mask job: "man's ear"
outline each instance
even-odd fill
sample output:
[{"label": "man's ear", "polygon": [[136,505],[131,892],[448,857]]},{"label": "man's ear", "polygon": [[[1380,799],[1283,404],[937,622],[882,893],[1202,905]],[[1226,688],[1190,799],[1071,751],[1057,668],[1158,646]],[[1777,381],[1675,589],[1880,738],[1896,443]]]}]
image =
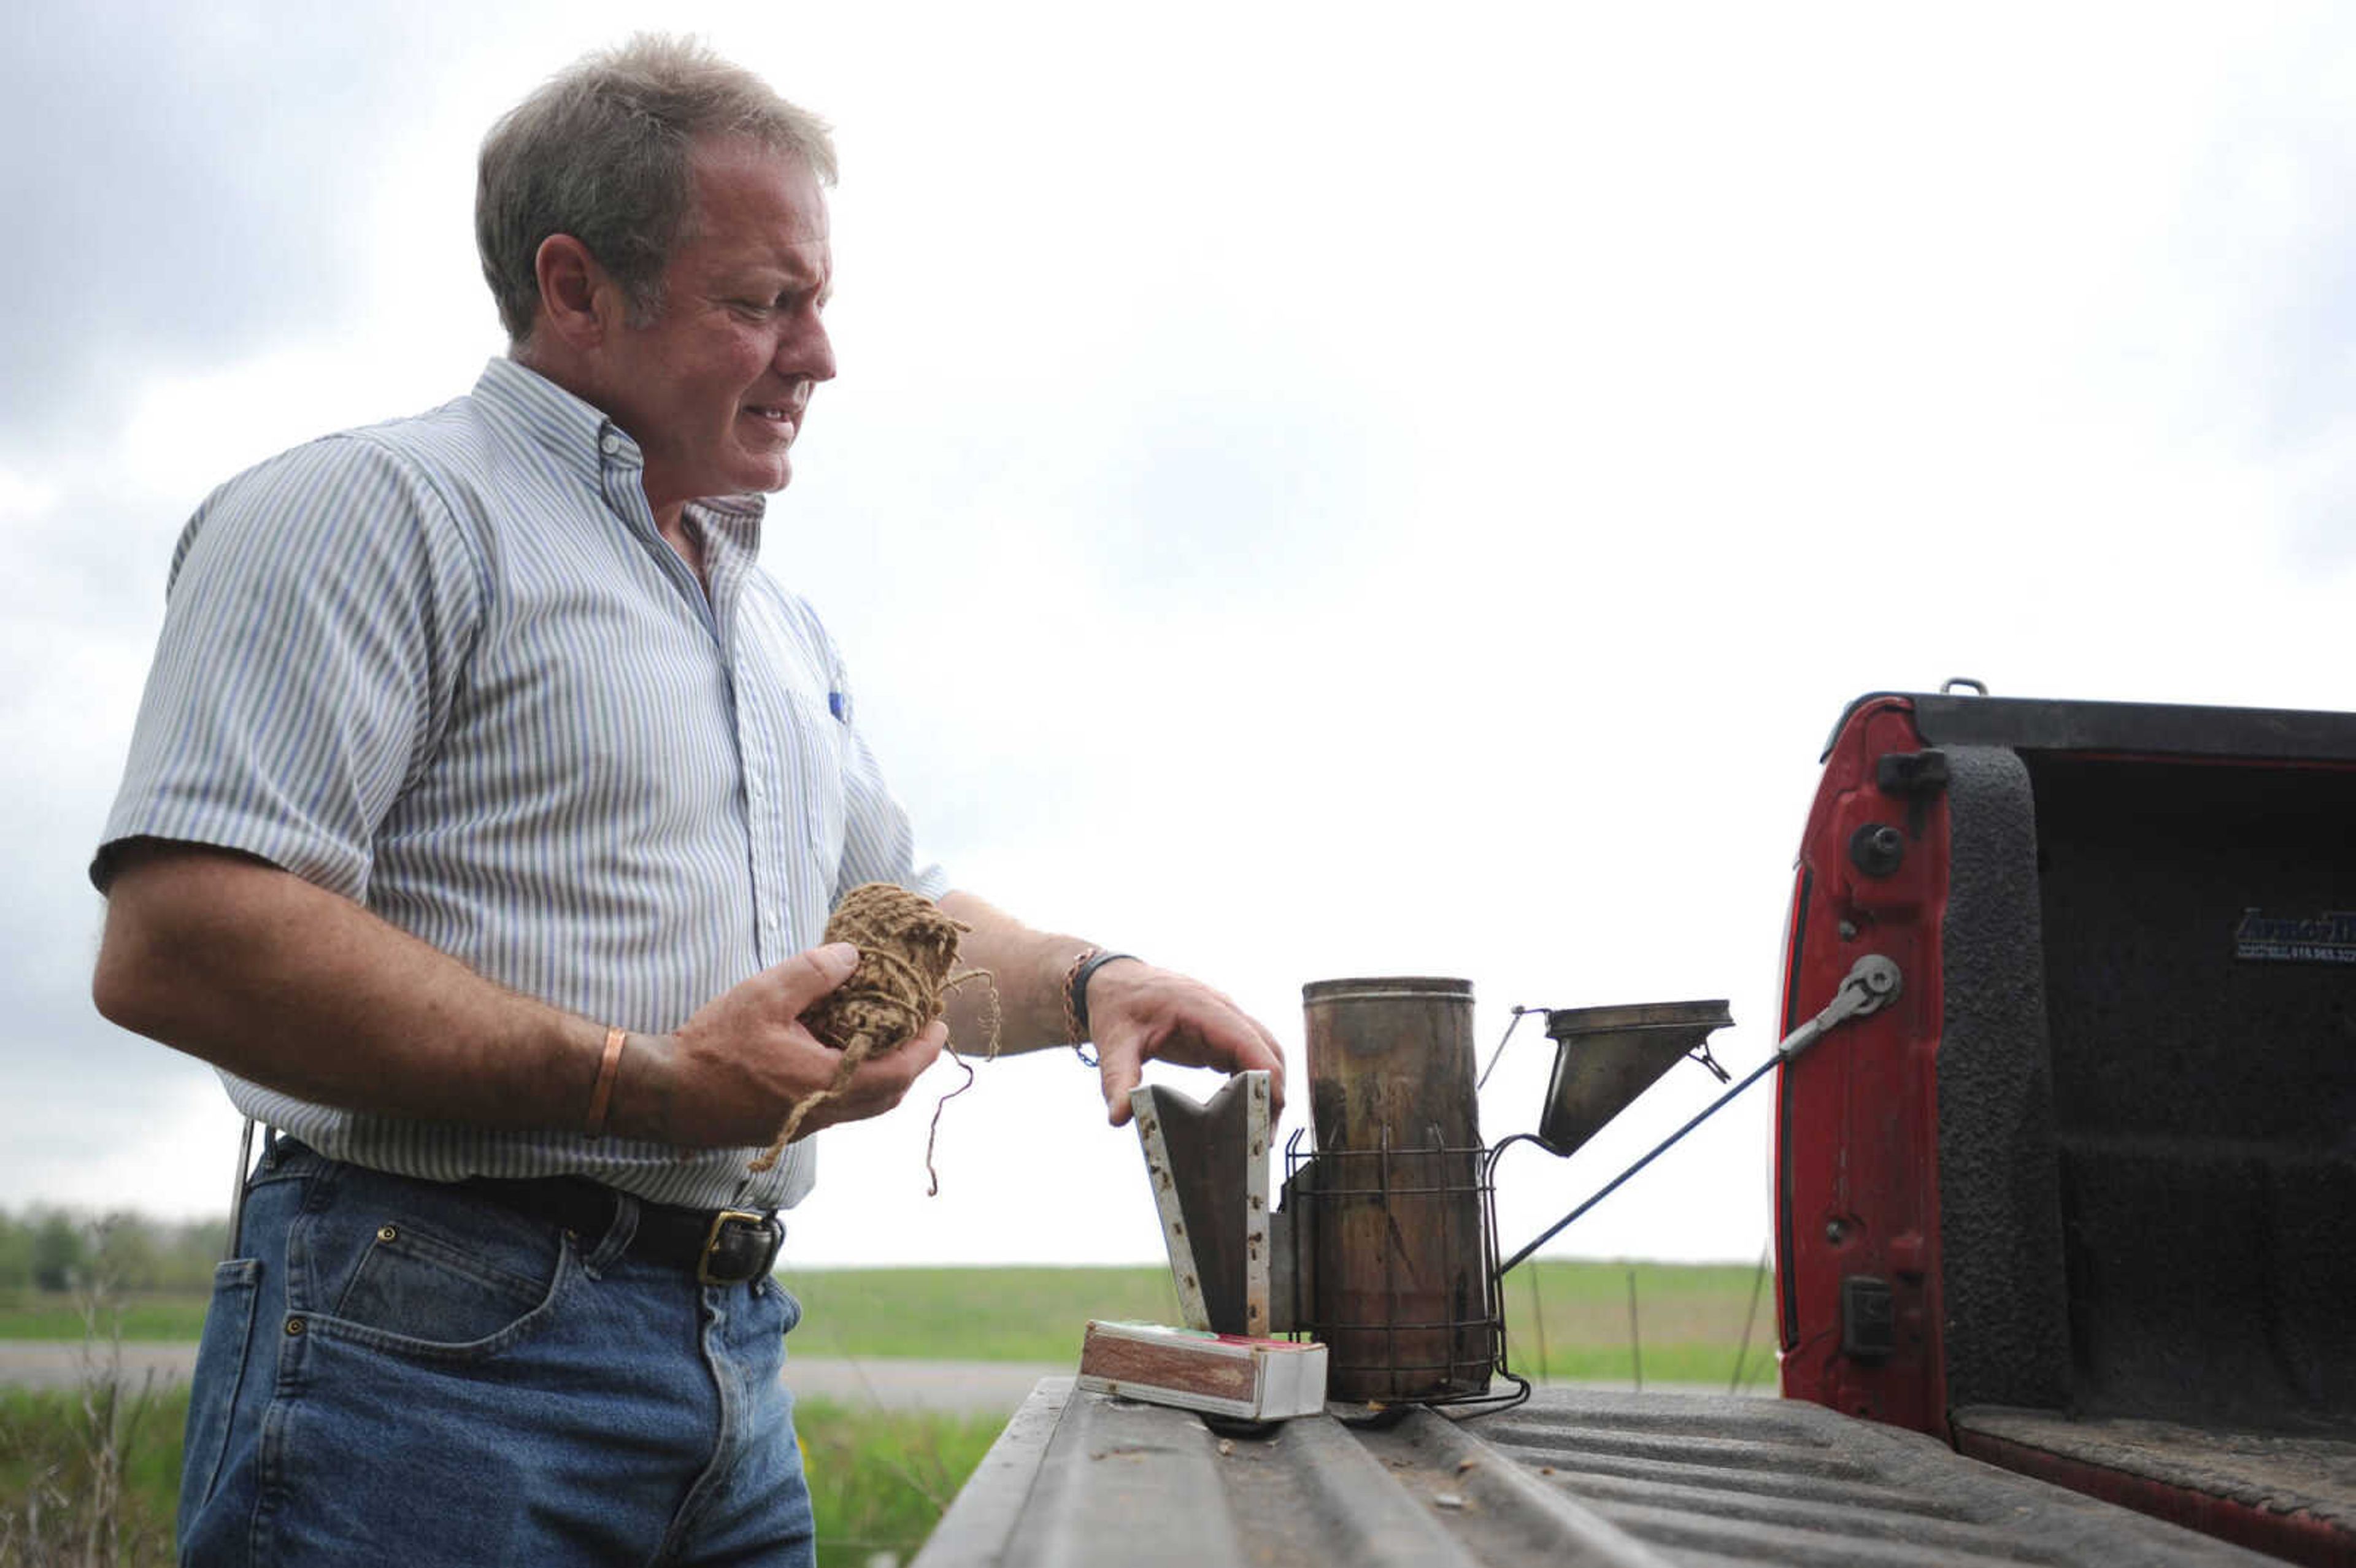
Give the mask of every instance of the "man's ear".
[{"label": "man's ear", "polygon": [[535,269],[540,296],[538,326],[576,347],[591,347],[601,342],[617,321],[620,292],[584,243],[570,234],[557,233],[543,239],[535,254]]}]

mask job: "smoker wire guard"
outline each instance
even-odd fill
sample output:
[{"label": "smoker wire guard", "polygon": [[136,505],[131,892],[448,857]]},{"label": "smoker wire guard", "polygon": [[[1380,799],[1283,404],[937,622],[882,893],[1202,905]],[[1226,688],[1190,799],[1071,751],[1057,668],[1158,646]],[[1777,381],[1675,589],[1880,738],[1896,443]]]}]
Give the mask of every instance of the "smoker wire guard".
[{"label": "smoker wire guard", "polygon": [[[1447,1146],[1434,1128],[1432,1142],[1413,1156],[1440,1168],[1437,1184],[1411,1184],[1396,1179],[1387,1131],[1374,1150],[1301,1150],[1307,1129],[1296,1129],[1287,1141],[1283,1207],[1300,1206],[1291,1232],[1294,1339],[1313,1339],[1326,1345],[1330,1371],[1381,1373],[1394,1393],[1382,1403],[1333,1406],[1344,1419],[1393,1420],[1413,1406],[1454,1407],[1471,1415],[1509,1409],[1529,1399],[1533,1386],[1509,1366],[1495,1223],[1494,1164],[1505,1147]],[[1320,1211],[1351,1200],[1376,1198],[1387,1214],[1386,1233],[1398,1235],[1401,1202],[1437,1207],[1445,1240],[1451,1214],[1468,1193],[1476,1200],[1480,1216],[1479,1301],[1466,1311],[1434,1321],[1398,1321],[1397,1244],[1384,1246],[1385,1299],[1393,1309],[1383,1321],[1317,1320],[1301,1287],[1311,1275]],[[1450,1346],[1486,1343],[1487,1352],[1435,1361],[1400,1360],[1398,1343],[1402,1334],[1444,1336]],[[1380,1360],[1343,1359],[1341,1348],[1378,1337],[1384,1349]],[[1398,1392],[1415,1385],[1409,1374],[1436,1374],[1452,1387],[1437,1393]],[[1510,1392],[1491,1392],[1492,1373],[1514,1385]],[[1354,1175],[1355,1181],[1323,1179],[1329,1175]]]}]

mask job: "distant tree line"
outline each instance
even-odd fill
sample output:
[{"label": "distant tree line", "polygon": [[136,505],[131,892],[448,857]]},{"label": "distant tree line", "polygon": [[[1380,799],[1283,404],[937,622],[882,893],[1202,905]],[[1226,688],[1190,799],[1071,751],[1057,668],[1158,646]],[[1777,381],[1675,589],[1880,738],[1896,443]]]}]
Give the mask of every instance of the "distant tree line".
[{"label": "distant tree line", "polygon": [[131,1291],[209,1290],[216,1264],[225,1253],[226,1219],[171,1223],[128,1211],[94,1215],[71,1210],[35,1207],[17,1213],[0,1208],[0,1291],[71,1292],[101,1280],[111,1289]]}]

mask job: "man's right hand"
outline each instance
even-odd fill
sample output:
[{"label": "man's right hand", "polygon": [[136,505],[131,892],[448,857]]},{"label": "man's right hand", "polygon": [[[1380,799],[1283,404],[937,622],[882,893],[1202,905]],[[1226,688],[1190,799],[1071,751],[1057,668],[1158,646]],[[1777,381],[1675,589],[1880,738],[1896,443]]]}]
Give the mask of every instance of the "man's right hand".
[{"label": "man's right hand", "polygon": [[[255,1082],[312,1102],[374,1114],[503,1127],[578,1130],[592,1096],[606,1027],[500,987],[351,901],[253,858],[196,846],[137,839],[120,850],[93,990],[102,1013],[112,1020]],[[850,976],[857,950],[840,944],[804,954],[745,981],[708,1004],[672,1035],[631,1034],[619,1064],[605,1129],[615,1136],[701,1147],[766,1147],[799,1101],[830,1086],[841,1059],[798,1023],[799,1013]],[[862,1066],[840,1097],[812,1108],[805,1130],[877,1115],[894,1106],[946,1042],[946,1027],[937,1023],[905,1045]]]},{"label": "man's right hand", "polygon": [[[680,1146],[764,1146],[776,1136],[796,1104],[832,1087],[842,1053],[819,1040],[800,1021],[800,1014],[848,979],[858,963],[858,950],[839,942],[808,951],[744,981],[700,1010],[670,1036],[633,1036],[615,1091],[616,1129]],[[814,1106],[804,1118],[798,1138],[831,1125],[875,1116],[894,1108],[948,1040],[946,1025],[937,1020],[910,1041],[860,1064],[840,1094]]]}]

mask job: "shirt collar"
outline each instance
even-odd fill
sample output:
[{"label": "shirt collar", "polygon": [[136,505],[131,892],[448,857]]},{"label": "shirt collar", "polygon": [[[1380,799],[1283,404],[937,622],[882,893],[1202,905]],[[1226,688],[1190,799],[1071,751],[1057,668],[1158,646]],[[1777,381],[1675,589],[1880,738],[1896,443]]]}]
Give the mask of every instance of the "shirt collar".
[{"label": "shirt collar", "polygon": [[491,409],[511,434],[542,450],[566,470],[594,487],[600,483],[608,456],[639,466],[643,461],[636,442],[600,410],[525,366],[507,357],[494,357],[487,363],[475,389],[475,397]]},{"label": "shirt collar", "polygon": [[[598,408],[510,357],[494,357],[487,364],[474,394],[496,411],[516,434],[540,447],[594,489],[601,489],[608,468],[626,468],[635,475],[644,468],[638,443]],[[690,503],[690,509],[712,529],[748,551],[756,549],[760,525],[766,512],[766,497],[757,495],[711,497]]]},{"label": "shirt collar", "polygon": [[749,557],[758,553],[762,524],[768,497],[757,495],[711,497],[689,503],[687,509],[701,528],[707,540],[718,539]]}]

